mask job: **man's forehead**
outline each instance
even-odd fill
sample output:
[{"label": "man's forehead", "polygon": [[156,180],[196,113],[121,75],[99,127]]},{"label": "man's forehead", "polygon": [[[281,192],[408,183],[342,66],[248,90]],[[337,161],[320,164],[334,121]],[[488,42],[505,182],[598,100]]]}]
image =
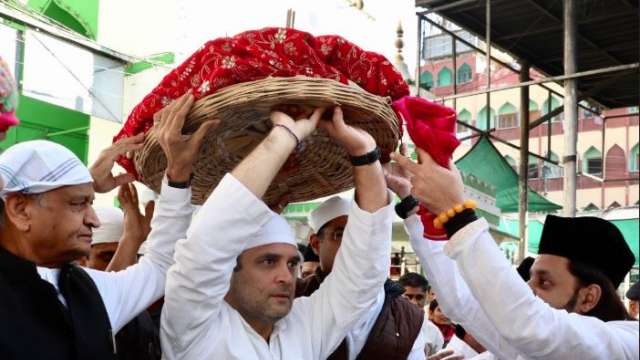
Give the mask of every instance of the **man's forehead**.
[{"label": "man's forehead", "polygon": [[410,293],[414,294],[416,293],[420,293],[422,294],[426,292],[426,291],[419,287],[405,286],[405,291],[406,293]]},{"label": "man's forehead", "polygon": [[328,227],[343,226],[347,223],[348,217],[349,216],[344,215],[333,219],[330,221],[326,223],[324,227]]},{"label": "man's forehead", "polygon": [[299,257],[298,248],[288,243],[273,243],[271,244],[261,245],[256,247],[245,250],[242,254],[244,257],[245,253],[248,256],[255,257],[267,255],[274,255],[290,257],[294,256]]},{"label": "man's forehead", "polygon": [[91,183],[87,183],[85,184],[64,186],[54,190],[50,191],[51,193],[55,192],[66,197],[79,198],[89,197],[94,198],[95,192]]},{"label": "man's forehead", "polygon": [[539,254],[536,258],[531,268],[531,273],[544,271],[545,272],[552,272],[562,270],[568,270],[569,261],[567,258],[560,256],[548,254]]}]

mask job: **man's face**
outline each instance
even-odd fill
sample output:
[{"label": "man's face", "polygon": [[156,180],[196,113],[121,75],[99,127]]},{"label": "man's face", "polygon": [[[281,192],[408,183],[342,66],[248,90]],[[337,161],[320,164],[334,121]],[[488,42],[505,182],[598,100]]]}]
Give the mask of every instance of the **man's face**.
[{"label": "man's face", "polygon": [[312,235],[310,240],[310,244],[317,253],[320,259],[320,265],[323,272],[327,274],[331,272],[335,258],[340,247],[344,231],[347,221],[348,216],[340,216],[326,223],[318,234]]},{"label": "man's face", "polygon": [[436,295],[433,290],[434,289],[430,287],[427,291],[427,302],[430,303],[436,299]]},{"label": "man's face", "polygon": [[421,308],[425,307],[426,301],[426,291],[420,287],[415,287],[408,286],[404,287],[405,291],[403,295],[406,298],[412,303],[416,305]]},{"label": "man's face", "polygon": [[546,254],[538,255],[531,269],[531,277],[528,283],[534,293],[544,301],[554,308],[559,309],[565,309],[570,312],[575,312],[575,296],[578,286],[577,280],[569,271],[569,259],[559,256]]},{"label": "man's face", "polygon": [[305,261],[302,266],[301,274],[301,278],[303,279],[310,275],[312,275],[316,270],[320,263],[316,261]]},{"label": "man's face", "polygon": [[287,315],[291,308],[295,293],[295,288],[298,266],[301,260],[296,247],[288,244],[269,244],[245,250],[239,258],[239,268],[234,271],[231,278],[231,285],[226,299],[249,323],[256,321],[272,324]]},{"label": "man's face", "polygon": [[445,314],[441,311],[440,306],[438,306],[433,310],[435,311],[431,312],[429,317],[431,321],[438,325],[451,325],[451,321],[447,318]]},{"label": "man's face", "polygon": [[25,222],[28,226],[25,236],[31,248],[32,254],[39,264],[57,266],[64,263],[73,261],[84,256],[88,256],[90,252],[93,227],[98,227],[100,223],[92,207],[92,203],[94,199],[94,192],[92,184],[86,184],[62,187],[36,196],[29,196],[24,206]]},{"label": "man's face", "polygon": [[98,270],[103,271],[105,270],[112,259],[118,246],[118,242],[114,242],[110,243],[104,243],[96,244],[92,246],[90,251],[89,258],[86,264],[90,268]]},{"label": "man's face", "polygon": [[631,300],[629,303],[629,313],[633,318],[638,319],[638,317],[640,309],[640,302],[637,300]]}]

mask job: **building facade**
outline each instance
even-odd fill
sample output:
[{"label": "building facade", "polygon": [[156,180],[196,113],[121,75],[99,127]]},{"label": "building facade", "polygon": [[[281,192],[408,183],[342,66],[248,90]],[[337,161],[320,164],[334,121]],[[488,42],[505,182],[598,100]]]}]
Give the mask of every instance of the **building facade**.
[{"label": "building facade", "polygon": [[[577,154],[578,158],[577,201],[576,208],[580,211],[594,211],[639,205],[639,125],[638,106],[597,111],[597,106],[584,101],[580,104],[593,110],[579,109]],[[449,95],[458,94],[486,89],[486,57],[472,49],[458,42],[455,62],[453,57],[451,36],[442,33],[434,28],[428,28],[429,34],[424,38],[420,74],[420,87],[426,91],[426,96],[435,100]],[[492,135],[519,147],[521,122],[519,118],[520,92],[518,88],[491,93],[489,106],[485,94],[446,100],[445,104],[456,109],[459,120],[482,130],[491,129]],[[561,113],[531,131],[529,142],[529,152],[553,160],[556,164],[533,157],[529,158],[529,185],[553,202],[563,206],[563,169],[560,165],[564,150],[563,114]],[[554,93],[538,85],[530,86],[529,118],[531,122],[562,105],[563,86],[553,83],[546,84]],[[491,88],[519,83],[518,74],[493,62],[491,68]],[[495,145],[515,170],[519,171],[519,150],[495,140]],[[449,29],[480,48],[484,47],[479,40],[450,24]],[[476,140],[472,138],[463,141],[455,156],[460,157],[472,147]],[[474,132],[460,123],[457,131],[460,139],[469,138]],[[494,54],[503,61],[518,66],[506,55],[496,50]],[[534,79],[544,77],[532,70],[529,76]]]}]

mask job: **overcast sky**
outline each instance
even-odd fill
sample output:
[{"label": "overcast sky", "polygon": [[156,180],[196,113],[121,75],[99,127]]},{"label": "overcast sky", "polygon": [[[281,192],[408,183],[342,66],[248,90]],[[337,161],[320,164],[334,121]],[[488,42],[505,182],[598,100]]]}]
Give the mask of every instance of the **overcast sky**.
[{"label": "overcast sky", "polygon": [[292,8],[296,11],[295,28],[310,32],[315,35],[330,34],[340,35],[355,43],[364,49],[381,53],[393,61],[396,52],[395,44],[397,24],[401,21],[405,31],[404,38],[405,45],[404,49],[405,59],[410,69],[414,69],[416,50],[416,18],[413,0],[364,0],[364,12],[350,6],[348,0],[280,0],[224,1],[223,11],[219,1],[201,0],[185,0],[179,7],[178,16],[181,24],[177,28],[184,29],[178,36],[178,61],[181,61],[208,40],[227,35],[231,35],[248,30],[271,26],[285,26],[287,9]]}]

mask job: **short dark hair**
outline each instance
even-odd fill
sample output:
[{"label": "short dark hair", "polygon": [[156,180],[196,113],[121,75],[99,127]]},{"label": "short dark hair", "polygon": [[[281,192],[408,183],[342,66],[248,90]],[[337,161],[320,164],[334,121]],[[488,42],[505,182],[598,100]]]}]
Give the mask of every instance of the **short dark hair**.
[{"label": "short dark hair", "polygon": [[574,261],[570,260],[569,265],[569,272],[578,279],[578,287],[585,287],[594,284],[598,285],[601,289],[601,296],[596,306],[584,315],[592,316],[604,321],[627,320],[632,320],[622,301],[618,295],[614,286],[611,280],[599,270],[594,267],[578,261]]},{"label": "short dark hair", "polygon": [[429,288],[429,283],[425,277],[417,273],[412,272],[408,272],[401,276],[398,281],[401,286],[406,287],[418,287],[422,288],[426,292]]},{"label": "short dark hair", "polygon": [[435,299],[429,303],[429,310],[431,314],[438,306],[438,303],[436,299]]}]

